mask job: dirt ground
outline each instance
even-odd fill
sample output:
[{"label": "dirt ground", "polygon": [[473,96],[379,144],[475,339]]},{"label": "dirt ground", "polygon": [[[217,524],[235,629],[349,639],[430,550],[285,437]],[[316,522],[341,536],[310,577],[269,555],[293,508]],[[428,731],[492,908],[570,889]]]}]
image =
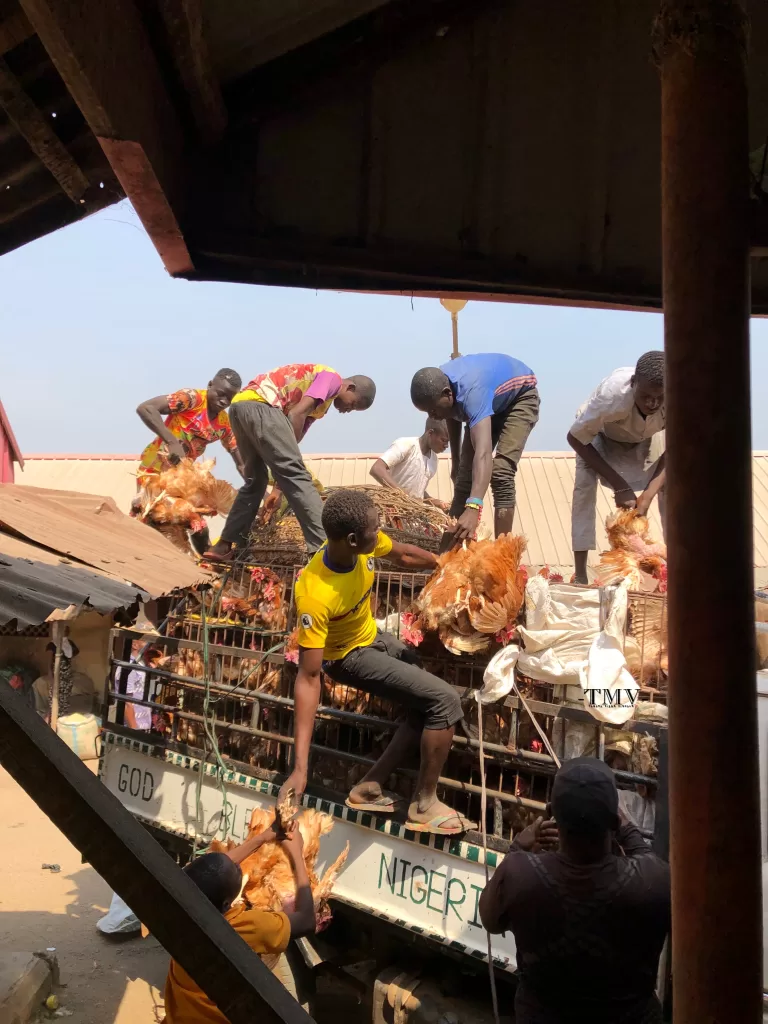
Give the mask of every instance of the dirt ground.
[{"label": "dirt ground", "polygon": [[[34,951],[56,947],[63,986],[58,992],[62,1007],[72,1011],[71,1024],[154,1024],[163,1017],[162,1000],[168,957],[165,951],[154,938],[108,939],[96,930],[96,921],[106,913],[112,895],[109,887],[92,868],[83,865],[78,852],[17,784],[0,767],[0,949],[6,951]],[[316,1011],[318,1024],[362,1024],[368,1018],[346,990],[333,989],[318,995]],[[60,865],[58,874],[42,868],[43,863]]]},{"label": "dirt ground", "polygon": [[[89,867],[82,865],[79,853],[6,773],[0,768],[0,846],[2,850],[0,896],[0,950],[34,951],[51,947],[57,948],[63,986],[59,993],[62,1006],[73,1011],[72,1024],[153,1024],[162,1014],[162,992],[169,957],[154,938],[112,941],[98,934],[95,923],[108,909],[111,893],[106,883]],[[41,868],[43,863],[60,864],[59,874]]]}]

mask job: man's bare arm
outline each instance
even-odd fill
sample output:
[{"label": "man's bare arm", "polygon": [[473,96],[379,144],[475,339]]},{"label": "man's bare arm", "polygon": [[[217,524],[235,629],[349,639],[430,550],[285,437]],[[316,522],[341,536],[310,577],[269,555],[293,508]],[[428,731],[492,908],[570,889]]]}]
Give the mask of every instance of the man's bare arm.
[{"label": "man's bare arm", "polygon": [[649,508],[657,494],[665,487],[666,481],[666,473],[665,458],[666,452],[664,452],[659,459],[655,470],[650,482],[638,499],[637,506],[637,510],[643,515],[647,515]]},{"label": "man's bare arm", "polygon": [[170,455],[178,459],[185,459],[186,453],[180,441],[165,425],[163,417],[171,414],[167,396],[159,396],[141,403],[136,411],[140,419],[151,431],[162,439],[167,444]]},{"label": "man's bare arm", "polygon": [[437,567],[437,556],[433,553],[420,548],[415,545],[393,542],[392,549],[387,558],[406,568],[424,568],[432,570]]},{"label": "man's bare arm", "polygon": [[231,454],[233,460],[237,470],[243,480],[246,480],[246,475],[244,461],[238,449],[235,449]]},{"label": "man's bare arm", "polygon": [[402,489],[392,477],[390,469],[382,459],[378,458],[371,467],[370,474],[378,483],[385,487],[400,491]]},{"label": "man's bare arm", "polygon": [[294,691],[294,766],[291,774],[282,787],[279,799],[284,799],[288,789],[293,788],[298,796],[305,791],[307,779],[309,753],[314,728],[315,718],[321,692],[321,674],[323,655],[323,649],[299,648],[299,668]]},{"label": "man's bare arm", "polygon": [[625,507],[634,507],[636,499],[635,493],[625,480],[603,457],[591,444],[583,444],[569,432],[566,439],[576,453],[583,459],[587,466],[608,482],[615,492],[617,505]]},{"label": "man's bare arm", "polygon": [[462,425],[460,421],[450,419],[445,421],[448,432],[451,455],[451,478],[455,482],[458,471],[460,459],[461,437]]},{"label": "man's bare arm", "polygon": [[301,440],[306,432],[307,418],[310,413],[313,412],[320,400],[305,395],[288,414],[297,442]]}]

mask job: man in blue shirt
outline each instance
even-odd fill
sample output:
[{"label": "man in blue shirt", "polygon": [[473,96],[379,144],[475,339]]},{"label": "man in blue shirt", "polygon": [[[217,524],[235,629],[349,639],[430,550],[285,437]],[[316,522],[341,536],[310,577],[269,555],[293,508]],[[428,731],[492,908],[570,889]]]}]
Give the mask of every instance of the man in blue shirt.
[{"label": "man in blue shirt", "polygon": [[[459,543],[473,536],[479,523],[485,494],[490,483],[494,501],[494,524],[496,536],[512,531],[515,505],[515,476],[519,460],[530,433],[538,420],[540,403],[535,375],[529,367],[515,358],[502,354],[477,354],[457,358],[439,367],[424,367],[414,375],[411,385],[411,397],[416,408],[435,418],[447,421],[451,448],[454,497],[449,514],[459,519],[453,542]],[[468,425],[461,445],[461,423]]]}]

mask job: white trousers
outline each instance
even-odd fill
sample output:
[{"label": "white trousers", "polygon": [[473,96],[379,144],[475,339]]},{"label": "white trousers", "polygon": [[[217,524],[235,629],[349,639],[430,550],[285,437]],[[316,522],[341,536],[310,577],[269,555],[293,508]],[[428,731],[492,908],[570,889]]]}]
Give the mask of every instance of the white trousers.
[{"label": "white trousers", "polygon": [[[664,448],[664,433],[634,444],[614,441],[599,433],[592,444],[614,470],[621,474],[629,486],[639,494],[646,488],[652,479]],[[572,551],[590,551],[596,549],[596,511],[598,475],[577,455],[572,506]],[[663,527],[665,523],[665,496],[663,488],[659,493],[659,509]],[[603,484],[610,487],[607,481],[600,479]]]}]

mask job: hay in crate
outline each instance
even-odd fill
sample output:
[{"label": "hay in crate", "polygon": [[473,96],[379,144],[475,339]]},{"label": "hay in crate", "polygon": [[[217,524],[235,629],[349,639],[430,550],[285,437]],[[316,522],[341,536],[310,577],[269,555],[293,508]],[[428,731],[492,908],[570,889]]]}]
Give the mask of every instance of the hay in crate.
[{"label": "hay in crate", "polygon": [[[322,496],[323,500],[336,490],[352,490],[369,494],[380,513],[383,531],[395,541],[417,545],[427,550],[437,552],[442,534],[451,521],[449,516],[439,508],[400,492],[374,485],[363,485],[346,488],[327,488]],[[290,508],[281,518],[264,525],[257,520],[252,531],[248,557],[256,562],[283,565],[303,564],[306,560],[306,548],[300,525]],[[388,562],[382,559],[381,566],[386,569]]]}]

